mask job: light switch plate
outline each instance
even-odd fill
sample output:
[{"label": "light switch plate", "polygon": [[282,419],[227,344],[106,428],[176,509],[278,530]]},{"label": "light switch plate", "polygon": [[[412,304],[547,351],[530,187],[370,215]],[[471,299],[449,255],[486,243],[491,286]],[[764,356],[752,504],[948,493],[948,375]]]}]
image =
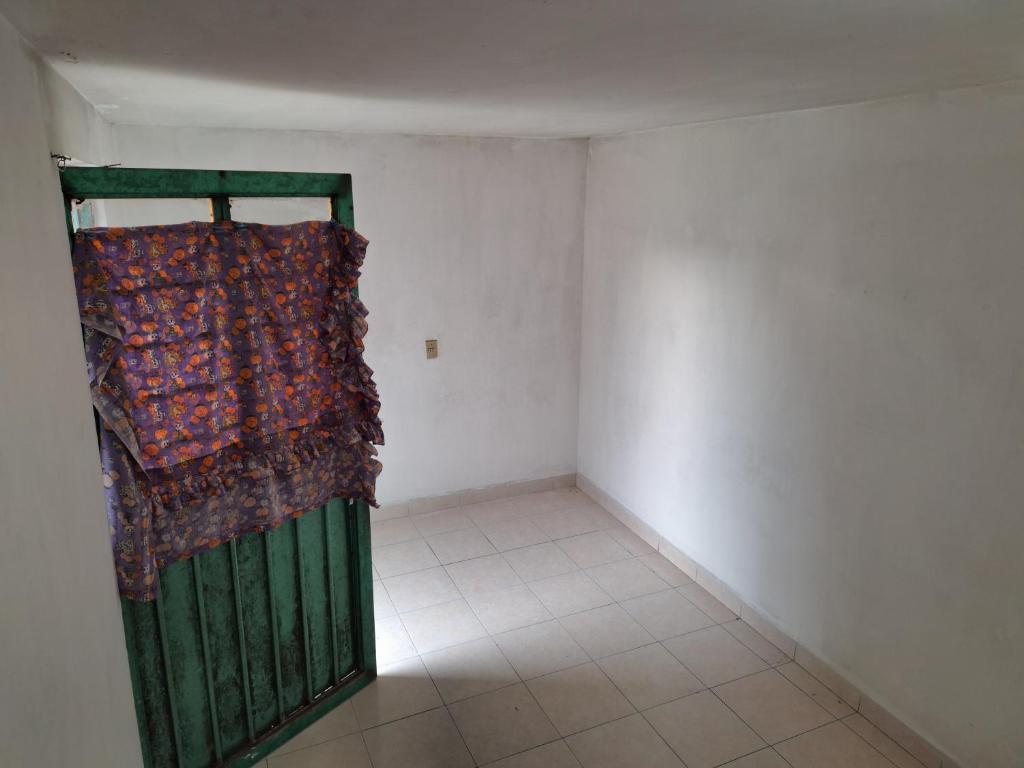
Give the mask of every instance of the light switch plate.
[{"label": "light switch plate", "polygon": [[435,339],[429,339],[425,341],[426,355],[427,359],[433,359],[438,357],[438,341]]}]

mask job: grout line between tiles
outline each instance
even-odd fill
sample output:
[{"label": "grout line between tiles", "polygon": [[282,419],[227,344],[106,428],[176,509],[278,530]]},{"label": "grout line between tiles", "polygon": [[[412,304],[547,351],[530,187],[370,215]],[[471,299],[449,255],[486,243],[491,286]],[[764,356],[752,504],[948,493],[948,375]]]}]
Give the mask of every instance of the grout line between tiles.
[{"label": "grout line between tiles", "polygon": [[[714,695],[716,699],[738,718],[745,726],[768,746],[771,747],[775,746],[766,739],[738,712],[723,699],[714,688],[707,689]],[[804,731],[801,731],[791,737],[781,740],[785,742],[789,738],[794,738],[822,726],[815,726]],[[836,722],[836,718],[832,717],[831,713],[826,712],[832,719],[829,723],[825,723],[826,726],[832,722]],[[760,674],[768,670],[761,670],[761,671],[744,677],[751,677],[755,674]],[[727,685],[734,681],[727,682],[721,685]],[[764,747],[759,747],[755,752]],[[752,754],[752,752],[746,754]]]},{"label": "grout line between tiles", "polygon": [[371,768],[375,768],[374,763],[373,756],[369,749],[365,739],[365,730],[361,729],[359,732],[360,740],[363,746],[364,752],[366,754],[367,758],[371,765]]},{"label": "grout line between tiles", "polygon": [[[474,766],[479,766],[480,764],[477,759],[473,754],[457,721],[450,709],[447,703],[443,703],[442,705],[452,722],[459,736],[462,743]],[[428,675],[430,674],[428,669]]]},{"label": "grout line between tiles", "polygon": [[826,723],[778,742],[778,744],[782,744],[813,732],[830,726],[839,723],[851,733],[866,744],[886,761],[890,765],[898,768],[894,762],[872,744],[862,737],[851,728],[845,724],[841,718],[837,718],[831,722]]}]

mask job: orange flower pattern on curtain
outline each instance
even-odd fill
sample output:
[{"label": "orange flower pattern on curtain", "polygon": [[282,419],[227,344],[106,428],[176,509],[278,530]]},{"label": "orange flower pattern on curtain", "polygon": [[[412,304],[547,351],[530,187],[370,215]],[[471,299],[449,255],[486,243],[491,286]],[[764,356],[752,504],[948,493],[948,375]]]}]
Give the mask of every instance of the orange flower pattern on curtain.
[{"label": "orange flower pattern on curtain", "polygon": [[101,459],[118,582],[122,594],[134,599],[150,600],[159,589],[157,569],[247,533],[266,530],[337,497],[360,498],[375,504],[374,489],[380,467],[374,446],[383,444],[377,390],[362,355],[367,311],[354,293],[368,241],[334,222],[309,222],[283,226],[226,222],[80,230],[75,237],[73,258],[92,397],[99,416]]}]

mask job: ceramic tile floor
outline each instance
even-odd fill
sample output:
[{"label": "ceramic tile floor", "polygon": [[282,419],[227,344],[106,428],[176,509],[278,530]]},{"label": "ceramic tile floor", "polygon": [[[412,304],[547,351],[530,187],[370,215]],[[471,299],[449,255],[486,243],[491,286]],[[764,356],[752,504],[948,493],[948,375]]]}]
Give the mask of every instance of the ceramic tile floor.
[{"label": "ceramic tile floor", "polygon": [[562,489],[418,515],[379,515],[372,525],[379,680],[274,753],[262,768],[662,768],[893,768],[922,768],[919,763],[577,489]]}]

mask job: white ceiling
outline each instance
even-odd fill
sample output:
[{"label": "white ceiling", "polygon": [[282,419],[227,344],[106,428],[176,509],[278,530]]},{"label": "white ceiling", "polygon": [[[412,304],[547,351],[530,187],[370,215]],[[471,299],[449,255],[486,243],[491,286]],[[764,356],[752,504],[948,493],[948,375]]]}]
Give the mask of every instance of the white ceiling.
[{"label": "white ceiling", "polygon": [[[1024,78],[1024,0],[434,0],[0,0],[1,12],[112,122],[506,136],[590,136],[719,118],[859,101],[931,90]],[[63,50],[78,58],[76,64],[64,60]]]}]

